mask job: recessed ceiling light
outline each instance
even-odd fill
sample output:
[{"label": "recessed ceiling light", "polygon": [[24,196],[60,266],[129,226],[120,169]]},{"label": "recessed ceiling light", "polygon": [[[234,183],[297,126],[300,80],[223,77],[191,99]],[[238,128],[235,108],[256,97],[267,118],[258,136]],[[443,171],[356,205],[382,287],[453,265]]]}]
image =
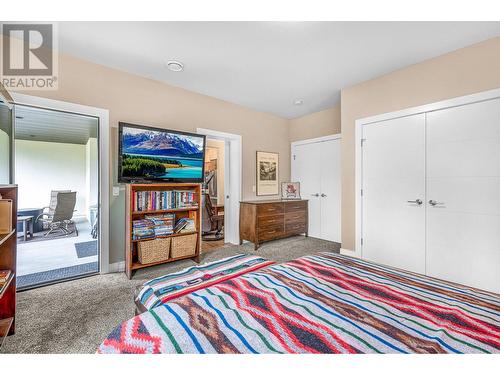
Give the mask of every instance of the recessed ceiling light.
[{"label": "recessed ceiling light", "polygon": [[166,65],[168,69],[175,72],[179,72],[183,71],[184,67],[183,63],[180,62],[175,60],[171,60],[167,62]]},{"label": "recessed ceiling light", "polygon": [[297,99],[292,103],[295,105],[301,105],[303,104],[303,100],[301,99]]}]

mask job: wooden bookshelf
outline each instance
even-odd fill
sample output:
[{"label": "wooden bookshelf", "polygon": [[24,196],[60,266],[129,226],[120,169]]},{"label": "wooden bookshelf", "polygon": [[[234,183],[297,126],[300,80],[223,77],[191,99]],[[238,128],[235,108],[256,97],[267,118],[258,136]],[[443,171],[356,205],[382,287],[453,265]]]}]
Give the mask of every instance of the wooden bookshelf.
[{"label": "wooden bookshelf", "polygon": [[[197,262],[199,262],[201,243],[201,185],[194,183],[162,183],[160,184],[130,184],[126,186],[126,208],[125,217],[126,221],[125,240],[125,272],[128,278],[131,279],[135,270],[185,259],[193,259]],[[156,237],[159,238],[172,238],[197,234],[195,254],[191,255],[165,259],[161,261],[144,264],[140,263],[138,259],[138,245],[142,242],[155,240],[157,238],[139,239],[133,239],[133,221],[141,219],[147,215],[161,215],[159,214],[171,213],[175,214],[175,222],[181,218],[189,218],[194,220],[196,231],[176,233],[169,235]],[[134,199],[136,193],[142,191],[192,191],[195,196],[195,206],[157,210],[145,210],[139,211],[134,209]]]},{"label": "wooden bookshelf", "polygon": [[2,343],[6,335],[13,335],[15,331],[16,295],[16,267],[17,245],[17,234],[16,230],[17,222],[17,185],[0,185],[0,194],[2,198],[12,200],[12,230],[8,233],[0,234],[0,270],[10,270],[11,274],[6,282],[0,289],[0,343]]}]

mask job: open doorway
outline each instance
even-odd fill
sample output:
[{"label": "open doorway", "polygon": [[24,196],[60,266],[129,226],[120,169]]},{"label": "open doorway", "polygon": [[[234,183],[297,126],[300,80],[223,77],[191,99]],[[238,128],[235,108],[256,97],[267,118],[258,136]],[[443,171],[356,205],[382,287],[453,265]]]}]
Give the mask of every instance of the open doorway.
[{"label": "open doorway", "polygon": [[233,134],[206,129],[198,128],[197,133],[206,135],[207,139],[206,145],[207,147],[205,161],[205,177],[202,214],[203,233],[202,238],[202,252],[212,251],[231,244],[239,244],[239,203],[241,199],[241,136]]},{"label": "open doorway", "polygon": [[25,289],[92,274],[99,273],[98,219],[99,215],[99,119],[95,117],[22,105],[15,105],[14,138],[14,179],[19,191],[17,226],[18,231],[17,278],[18,289]]},{"label": "open doorway", "polygon": [[225,242],[224,233],[224,225],[225,217],[224,213],[225,193],[224,189],[225,165],[225,142],[221,140],[207,138],[204,165],[205,174],[202,194],[203,198],[202,241],[202,250],[206,251],[210,251],[224,246]]}]

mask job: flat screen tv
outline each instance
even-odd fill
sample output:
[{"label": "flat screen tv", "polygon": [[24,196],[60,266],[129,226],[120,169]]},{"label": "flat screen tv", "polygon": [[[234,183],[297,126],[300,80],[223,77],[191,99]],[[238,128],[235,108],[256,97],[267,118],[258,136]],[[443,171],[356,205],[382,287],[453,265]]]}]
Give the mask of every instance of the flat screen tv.
[{"label": "flat screen tv", "polygon": [[196,134],[150,127],[119,122],[119,147],[118,178],[120,182],[146,182],[150,181],[177,182],[203,182],[204,174],[205,135]]}]

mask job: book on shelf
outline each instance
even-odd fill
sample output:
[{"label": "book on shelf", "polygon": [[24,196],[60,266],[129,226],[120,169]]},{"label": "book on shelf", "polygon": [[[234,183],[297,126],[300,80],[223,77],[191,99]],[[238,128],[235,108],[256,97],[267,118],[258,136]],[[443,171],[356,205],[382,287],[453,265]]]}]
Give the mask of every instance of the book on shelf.
[{"label": "book on shelf", "polygon": [[8,279],[10,276],[12,272],[11,270],[0,270],[0,284],[5,283]]},{"label": "book on shelf", "polygon": [[150,239],[157,237],[166,236],[172,234],[174,230],[175,214],[164,214],[162,215],[146,215],[144,219],[140,220],[134,220],[133,222],[132,235],[134,240]]},{"label": "book on shelf", "polygon": [[194,191],[188,190],[173,190],[169,191],[136,191],[133,195],[133,210],[137,212],[144,211],[149,211],[166,210],[180,208],[188,208],[197,206],[196,195]]},{"label": "book on shelf", "polygon": [[189,218],[183,218],[179,219],[175,226],[174,231],[176,233],[191,232],[196,231],[196,228],[194,220]]},{"label": "book on shelf", "polygon": [[133,240],[137,240],[155,238],[154,224],[151,220],[147,219],[142,219],[144,220],[134,220],[133,223],[132,233],[133,235]]},{"label": "book on shelf", "polygon": [[166,215],[156,216],[147,215],[146,218],[152,221],[154,225],[155,236],[164,236],[169,235],[173,233],[174,224],[175,220],[175,214],[164,214]]},{"label": "book on shelf", "polygon": [[9,278],[11,274],[11,270],[0,270],[0,291],[1,291]]}]

